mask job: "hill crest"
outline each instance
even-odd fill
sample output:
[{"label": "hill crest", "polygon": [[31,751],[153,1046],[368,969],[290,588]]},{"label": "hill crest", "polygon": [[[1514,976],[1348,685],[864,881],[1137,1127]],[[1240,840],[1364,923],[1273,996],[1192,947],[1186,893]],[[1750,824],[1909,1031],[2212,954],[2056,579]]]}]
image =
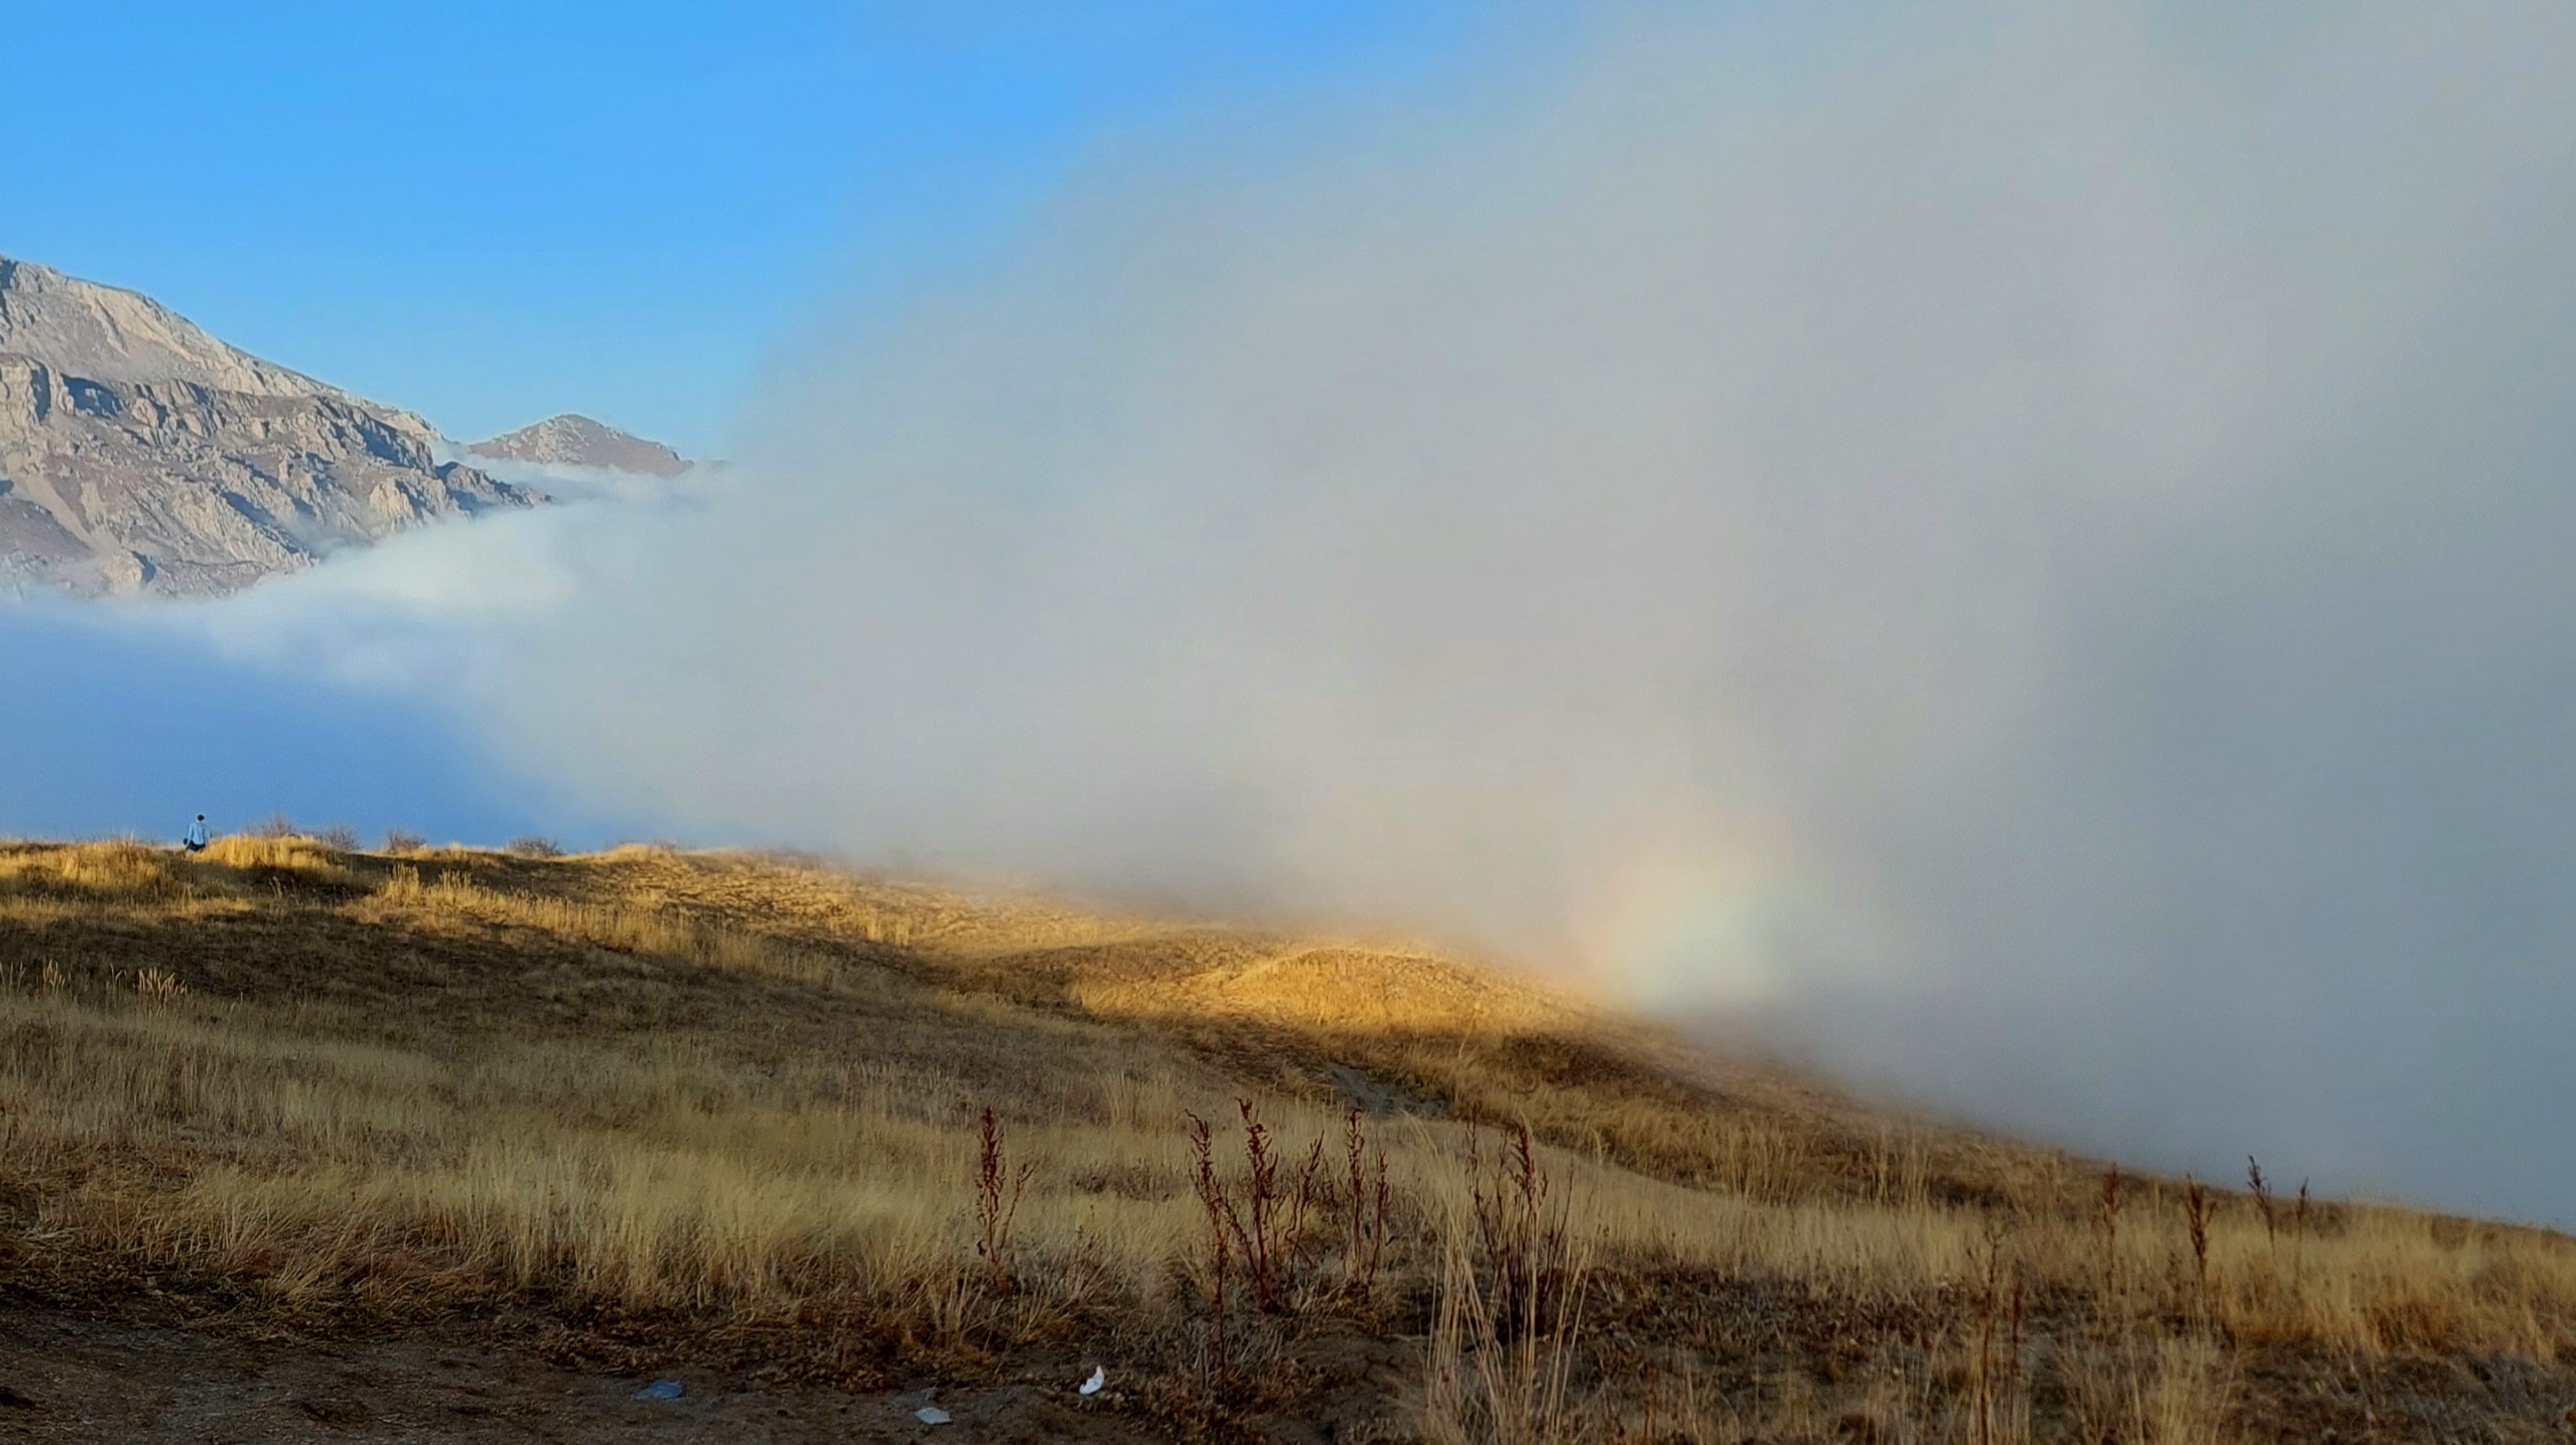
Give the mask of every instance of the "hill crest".
[{"label": "hill crest", "polygon": [[675,477],[688,470],[690,463],[672,448],[578,414],[560,414],[467,447],[469,456],[550,466],[575,466],[667,478]]}]

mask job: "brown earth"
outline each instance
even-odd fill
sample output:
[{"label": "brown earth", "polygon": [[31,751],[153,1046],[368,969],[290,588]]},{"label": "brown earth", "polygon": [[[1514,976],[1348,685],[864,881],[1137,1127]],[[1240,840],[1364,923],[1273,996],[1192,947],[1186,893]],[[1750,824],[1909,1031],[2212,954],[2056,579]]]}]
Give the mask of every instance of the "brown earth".
[{"label": "brown earth", "polygon": [[[1120,1391],[1085,1400],[1070,1370],[1029,1371],[979,1387],[852,1393],[769,1385],[686,1365],[645,1376],[611,1376],[567,1366],[538,1343],[494,1338],[490,1329],[457,1329],[444,1337],[263,1340],[221,1327],[192,1328],[144,1309],[104,1318],[25,1309],[0,1312],[0,1439],[75,1442],[328,1442],[332,1445],[408,1442],[742,1442],[747,1445],[898,1441],[982,1445],[1043,1441],[1111,1442],[1139,1439],[1140,1427],[1122,1415]],[[639,1399],[639,1390],[664,1378],[682,1383],[675,1400]],[[948,1425],[924,1425],[915,1412],[933,1401],[953,1417]]]}]

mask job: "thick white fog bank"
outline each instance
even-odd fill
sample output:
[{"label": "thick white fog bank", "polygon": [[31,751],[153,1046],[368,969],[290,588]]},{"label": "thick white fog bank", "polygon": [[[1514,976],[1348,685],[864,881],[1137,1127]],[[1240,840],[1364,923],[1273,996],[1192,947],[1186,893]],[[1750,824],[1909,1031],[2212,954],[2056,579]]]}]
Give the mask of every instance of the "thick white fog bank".
[{"label": "thick white fog bank", "polygon": [[863,333],[813,338],[753,418],[744,468],[689,509],[558,528],[511,582],[556,589],[466,625],[425,604],[367,646],[421,657],[518,756],[600,799],[715,830],[1201,904],[1357,919],[1447,934],[1689,1016],[1727,1014],[1868,1083],[2142,1162],[2376,1186],[2530,1217],[2576,1218],[2576,1158],[2563,1150],[2576,918],[2576,571],[2576,9],[2381,4],[2230,10],[2112,5],[1843,13],[1826,30],[1625,14],[1586,53],[1411,112],[1340,118],[1302,147],[1208,141],[1111,168],[1063,199],[1003,271]]}]

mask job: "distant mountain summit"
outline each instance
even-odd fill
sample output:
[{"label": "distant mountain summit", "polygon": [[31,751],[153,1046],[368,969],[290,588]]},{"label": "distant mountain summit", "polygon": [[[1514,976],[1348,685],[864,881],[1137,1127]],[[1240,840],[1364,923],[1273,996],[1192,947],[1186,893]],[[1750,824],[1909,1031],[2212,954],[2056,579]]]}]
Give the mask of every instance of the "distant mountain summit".
[{"label": "distant mountain summit", "polygon": [[537,494],[433,455],[440,438],[420,416],[363,399],[224,343],[141,294],[80,280],[43,266],[0,257],[0,590],[34,585],[84,595],[143,591],[202,595],[222,593],[440,518],[536,503]]},{"label": "distant mountain summit", "polygon": [[561,414],[471,446],[466,450],[474,456],[496,460],[596,468],[668,478],[680,475],[691,464],[671,448],[576,414]]}]

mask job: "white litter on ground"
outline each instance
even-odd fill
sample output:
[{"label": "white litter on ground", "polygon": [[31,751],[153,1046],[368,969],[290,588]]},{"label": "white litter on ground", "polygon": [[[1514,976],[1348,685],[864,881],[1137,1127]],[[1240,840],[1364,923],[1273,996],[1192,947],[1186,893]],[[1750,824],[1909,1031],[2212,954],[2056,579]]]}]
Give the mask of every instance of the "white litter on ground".
[{"label": "white litter on ground", "polygon": [[1090,1377],[1079,1386],[1079,1393],[1085,1396],[1093,1395],[1099,1392],[1105,1385],[1105,1367],[1096,1366]]},{"label": "white litter on ground", "polygon": [[925,1425],[936,1425],[950,1422],[951,1416],[943,1410],[934,1406],[924,1406],[916,1412],[916,1418]]}]

